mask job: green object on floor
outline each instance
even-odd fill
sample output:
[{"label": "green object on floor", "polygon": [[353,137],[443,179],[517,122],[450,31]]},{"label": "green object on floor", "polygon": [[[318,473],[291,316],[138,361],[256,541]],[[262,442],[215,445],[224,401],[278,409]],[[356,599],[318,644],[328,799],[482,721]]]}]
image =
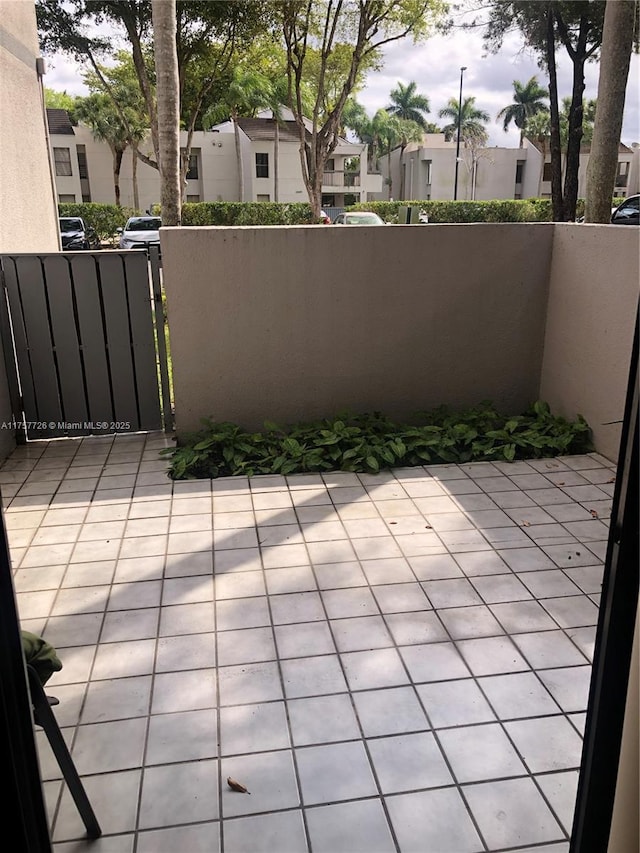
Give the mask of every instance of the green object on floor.
[{"label": "green object on floor", "polygon": [[27,664],[31,665],[36,672],[42,684],[45,685],[54,673],[61,670],[63,666],[54,647],[38,636],[21,629],[22,643]]}]

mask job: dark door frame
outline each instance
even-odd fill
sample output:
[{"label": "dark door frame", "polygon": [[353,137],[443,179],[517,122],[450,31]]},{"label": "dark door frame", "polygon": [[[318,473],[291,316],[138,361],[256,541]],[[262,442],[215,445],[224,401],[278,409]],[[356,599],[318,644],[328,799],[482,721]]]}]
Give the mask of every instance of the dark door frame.
[{"label": "dark door frame", "polygon": [[6,531],[3,512],[0,521],[0,746],[2,751],[4,812],[3,829],[6,838],[11,840],[12,848],[27,853],[48,853],[51,849],[47,818],[42,789],[34,732],[32,710],[12,579]]},{"label": "dark door frame", "polygon": [[[639,321],[636,313],[636,323],[610,527],[590,689],[578,791],[570,849],[570,853],[605,853],[608,847],[615,797],[637,611],[639,579],[639,440],[639,378],[638,369]],[[637,821],[637,813],[629,818]]]}]

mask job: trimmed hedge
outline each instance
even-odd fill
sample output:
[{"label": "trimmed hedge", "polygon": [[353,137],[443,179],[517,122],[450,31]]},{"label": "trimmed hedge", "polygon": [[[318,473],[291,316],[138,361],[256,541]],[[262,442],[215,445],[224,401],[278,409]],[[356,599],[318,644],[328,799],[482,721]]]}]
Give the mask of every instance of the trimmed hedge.
[{"label": "trimmed hedge", "polygon": [[128,218],[137,214],[135,209],[118,206],[113,204],[88,203],[58,203],[58,213],[60,217],[82,217],[86,223],[94,228],[101,240],[110,240],[115,236],[117,227],[124,227]]},{"label": "trimmed hedge", "polygon": [[219,202],[199,202],[197,203],[184,203],[182,210],[182,224],[186,226],[198,226],[215,225],[219,226],[284,225],[301,225],[312,224],[313,220],[311,206],[307,203]]},{"label": "trimmed hedge", "polygon": [[[551,199],[532,198],[524,200],[464,201],[373,201],[351,205],[348,210],[372,210],[389,222],[397,221],[398,209],[401,205],[417,206],[428,215],[429,223],[518,222],[552,222]],[[275,225],[305,225],[313,223],[311,206],[307,203],[217,202],[184,203],[182,210],[182,225],[187,226],[252,226]],[[102,240],[110,240],[115,236],[117,227],[123,227],[129,217],[139,214],[136,210],[111,204],[87,203],[58,203],[59,216],[76,216],[84,218],[96,231]],[[578,201],[577,217],[584,215],[584,199]],[[617,206],[623,199],[614,198],[612,203]],[[154,215],[159,215],[159,206],[154,204]]]},{"label": "trimmed hedge", "polygon": [[[536,199],[522,200],[458,201],[419,200],[413,201],[380,201],[356,204],[351,209],[367,209],[375,212],[387,221],[397,220],[398,210],[401,205],[418,206],[422,212],[426,213],[430,223],[517,222],[546,222],[552,219],[551,199]],[[577,215],[582,215],[581,209]]]},{"label": "trimmed hedge", "polygon": [[[422,212],[427,214],[430,223],[517,222],[553,222],[551,199],[541,198],[521,199],[523,200],[459,201],[424,200],[398,201],[374,201],[352,205],[348,210],[371,210],[389,222],[397,221],[399,207],[403,205],[418,206]],[[584,216],[584,199],[578,199],[576,217]],[[617,206],[623,199],[613,198],[612,205]]]}]

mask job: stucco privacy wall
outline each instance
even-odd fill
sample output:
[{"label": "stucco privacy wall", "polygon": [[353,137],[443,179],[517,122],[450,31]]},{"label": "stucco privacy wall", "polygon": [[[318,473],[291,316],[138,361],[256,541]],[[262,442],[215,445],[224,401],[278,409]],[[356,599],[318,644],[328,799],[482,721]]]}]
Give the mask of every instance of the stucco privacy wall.
[{"label": "stucco privacy wall", "polygon": [[554,230],[549,296],[540,395],[558,413],[572,418],[580,412],[592,427],[595,447],[614,462],[618,454],[636,312],[640,287],[640,232],[634,227],[558,224]]},{"label": "stucco privacy wall", "polygon": [[[0,169],[0,253],[16,252],[55,251],[59,249],[56,211],[47,149],[45,125],[40,84],[36,70],[36,58],[39,53],[34,3],[17,0],[2,0],[0,11]],[[12,415],[2,350],[0,346],[0,422],[11,422]],[[15,444],[12,430],[0,429],[0,461],[9,453]]]},{"label": "stucco privacy wall", "polygon": [[398,418],[439,404],[470,406],[488,398],[505,410],[516,413],[538,396],[553,225],[454,225],[329,228],[322,226],[299,227],[162,229],[161,238],[171,340],[177,429],[180,434],[200,427],[201,417],[235,421],[248,428],[260,428],[265,418],[283,423],[331,415],[345,409],[361,412],[379,410]]}]

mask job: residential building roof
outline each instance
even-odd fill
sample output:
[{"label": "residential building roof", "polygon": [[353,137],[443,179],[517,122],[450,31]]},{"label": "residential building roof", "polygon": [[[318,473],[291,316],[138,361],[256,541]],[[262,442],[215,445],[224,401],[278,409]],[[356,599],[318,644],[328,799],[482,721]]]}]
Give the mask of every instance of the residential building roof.
[{"label": "residential building roof", "polygon": [[[253,141],[270,141],[274,139],[275,133],[275,120],[271,118],[240,118],[237,123],[244,133]],[[299,142],[299,136],[296,123],[292,121],[280,122],[280,141],[289,142]]]},{"label": "residential building roof", "polygon": [[47,108],[46,111],[49,133],[57,135],[75,135],[67,110],[56,108]]},{"label": "residential building roof", "polygon": [[[539,151],[542,152],[543,148],[539,140],[527,136],[525,137],[530,144]],[[618,151],[621,153],[627,154],[632,153],[632,149],[621,142],[620,141]],[[591,152],[591,143],[582,143],[579,151],[584,154]],[[550,153],[547,149],[547,155]]]}]

